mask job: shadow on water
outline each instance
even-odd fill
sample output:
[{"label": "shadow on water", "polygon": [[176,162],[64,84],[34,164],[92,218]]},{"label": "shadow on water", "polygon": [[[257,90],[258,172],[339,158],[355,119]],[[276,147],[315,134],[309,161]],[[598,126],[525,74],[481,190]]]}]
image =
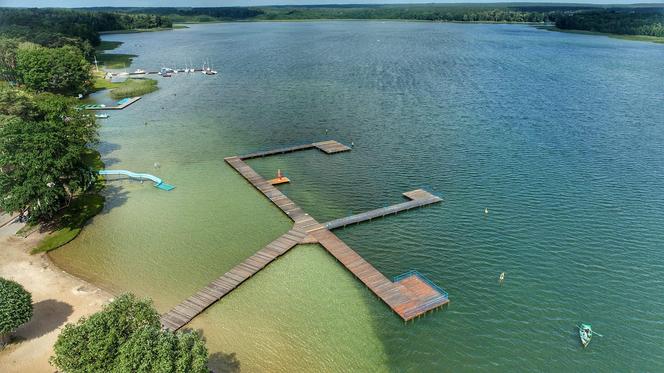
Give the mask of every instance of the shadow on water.
[{"label": "shadow on water", "polygon": [[237,358],[235,353],[231,353],[215,352],[210,355],[209,358],[208,366],[213,372],[218,373],[236,373],[241,371],[240,366],[240,362]]},{"label": "shadow on water", "polygon": [[[97,149],[102,156],[102,157],[120,149],[121,149],[121,145],[118,144],[105,141],[100,141],[97,147]],[[103,161],[106,163],[106,160]]]},{"label": "shadow on water", "polygon": [[[226,353],[219,351],[209,354],[208,367],[213,373],[239,373],[241,370],[241,364],[234,352],[230,353]],[[186,333],[191,332],[195,332],[199,334],[204,341],[206,340],[204,331],[200,329],[195,330],[190,328],[184,328],[180,330]]]},{"label": "shadow on water", "polygon": [[104,158],[103,161],[105,168],[108,168],[118,163],[120,163],[120,159],[119,158],[111,157],[109,158]]},{"label": "shadow on water", "polygon": [[68,318],[73,312],[73,307],[69,304],[52,299],[48,299],[33,304],[33,316],[29,322],[18,329],[15,335],[21,339],[28,340],[38,338],[56,329],[65,323]]},{"label": "shadow on water", "polygon": [[128,201],[128,193],[125,189],[118,185],[114,185],[107,182],[102,193],[105,197],[104,208],[100,215],[107,214],[114,209],[121,206]]}]

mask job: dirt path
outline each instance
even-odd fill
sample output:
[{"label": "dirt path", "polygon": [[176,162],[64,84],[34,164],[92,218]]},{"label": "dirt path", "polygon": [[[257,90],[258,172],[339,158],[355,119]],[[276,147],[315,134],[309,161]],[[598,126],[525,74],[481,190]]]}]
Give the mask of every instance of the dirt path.
[{"label": "dirt path", "polygon": [[31,372],[55,372],[54,368],[47,362],[52,353],[52,347],[62,327],[67,323],[76,321],[82,316],[91,314],[101,309],[102,305],[112,299],[111,295],[79,279],[64,272],[51,263],[45,254],[30,255],[29,251],[40,238],[40,233],[35,233],[26,239],[12,235],[21,227],[16,222],[0,228],[0,277],[16,281],[23,285],[32,295],[34,310],[33,318],[13,334],[15,340],[0,353],[0,372],[6,373]]}]

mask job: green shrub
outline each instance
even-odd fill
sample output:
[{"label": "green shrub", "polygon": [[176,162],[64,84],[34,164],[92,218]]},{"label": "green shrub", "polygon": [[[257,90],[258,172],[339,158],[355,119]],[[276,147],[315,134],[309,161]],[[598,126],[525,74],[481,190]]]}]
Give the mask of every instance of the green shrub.
[{"label": "green shrub", "polygon": [[58,370],[69,373],[92,372],[207,372],[208,353],[203,342],[197,333],[174,333],[160,329],[159,316],[149,300],[141,300],[130,294],[125,294],[120,296],[101,311],[87,318],[82,318],[75,324],[67,324],[54,345],[55,354],[50,361]]},{"label": "green shrub", "polygon": [[30,320],[33,314],[32,298],[30,293],[25,290],[21,285],[13,281],[0,278],[0,347],[4,346],[9,340],[10,333],[14,331],[20,326]]}]

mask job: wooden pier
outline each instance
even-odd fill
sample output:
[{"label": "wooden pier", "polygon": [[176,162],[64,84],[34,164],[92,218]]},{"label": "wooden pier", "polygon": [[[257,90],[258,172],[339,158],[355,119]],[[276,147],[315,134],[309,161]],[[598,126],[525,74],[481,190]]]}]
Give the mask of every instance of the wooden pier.
[{"label": "wooden pier", "polygon": [[370,220],[401,212],[435,203],[442,202],[441,198],[421,189],[419,189],[414,191],[403,193],[407,198],[411,199],[411,201],[389,206],[350,216],[337,219],[323,224],[326,228],[331,230],[337,228]]},{"label": "wooden pier", "polygon": [[298,151],[311,149],[313,148],[317,148],[327,154],[332,154],[351,150],[351,148],[336,141],[332,140],[305,144],[263,151],[260,151],[236,157],[244,160],[263,157],[280,154],[290,153]]},{"label": "wooden pier", "polygon": [[298,231],[291,230],[266,246],[227,272],[181,303],[176,306],[165,314],[161,316],[161,325],[165,328],[176,330],[182,327],[207,308],[233,290],[243,282],[266,266],[275,259],[294,247],[305,235]]},{"label": "wooden pier", "polygon": [[391,281],[329,230],[335,228],[439,202],[441,198],[421,189],[403,193],[410,201],[321,224],[246,164],[244,160],[276,154],[280,154],[307,149],[316,148],[328,154],[347,151],[352,148],[331,140],[321,142],[225,158],[226,162],[287,215],[294,223],[292,229],[169,311],[161,317],[161,326],[171,330],[177,330],[274,260],[298,244],[317,243],[321,245],[406,322],[429,311],[445,305],[449,302],[447,293],[418,272],[412,271],[400,276]]},{"label": "wooden pier", "polygon": [[81,105],[79,107],[85,110],[121,110],[131,105],[136,102],[142,98],[141,96],[136,96],[138,97],[134,97],[126,98],[117,102],[123,101],[122,103],[111,106],[95,104]]}]

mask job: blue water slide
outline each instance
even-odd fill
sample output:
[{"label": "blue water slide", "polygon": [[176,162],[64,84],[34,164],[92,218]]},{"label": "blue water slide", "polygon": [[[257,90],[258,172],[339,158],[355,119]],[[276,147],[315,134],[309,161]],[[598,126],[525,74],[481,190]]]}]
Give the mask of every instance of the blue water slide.
[{"label": "blue water slide", "polygon": [[168,191],[173,190],[175,186],[164,183],[162,179],[150,174],[142,173],[137,173],[126,170],[100,170],[98,175],[120,175],[125,176],[136,179],[143,180],[150,180],[154,182],[154,186],[160,189]]}]

